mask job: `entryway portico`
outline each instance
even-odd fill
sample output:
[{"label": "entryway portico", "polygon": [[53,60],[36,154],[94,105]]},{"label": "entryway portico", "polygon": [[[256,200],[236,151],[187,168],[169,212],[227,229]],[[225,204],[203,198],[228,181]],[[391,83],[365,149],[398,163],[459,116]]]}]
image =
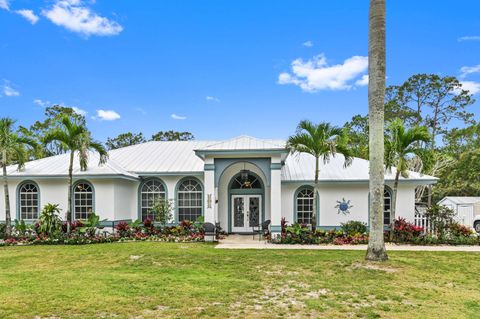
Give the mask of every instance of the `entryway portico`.
[{"label": "entryway portico", "polygon": [[274,141],[260,140],[247,136],[243,136],[233,140],[211,145],[203,149],[195,150],[196,155],[204,160],[205,212],[205,222],[219,223],[222,229],[230,233],[251,233],[253,227],[268,219],[271,220],[271,233],[279,233],[281,229],[280,225],[281,219],[281,171],[282,165],[288,152],[284,145],[274,143]]}]

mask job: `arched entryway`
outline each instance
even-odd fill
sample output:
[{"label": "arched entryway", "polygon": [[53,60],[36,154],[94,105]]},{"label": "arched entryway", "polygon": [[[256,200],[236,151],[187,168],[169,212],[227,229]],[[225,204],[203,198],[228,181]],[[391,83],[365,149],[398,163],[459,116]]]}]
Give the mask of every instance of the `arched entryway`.
[{"label": "arched entryway", "polygon": [[256,174],[247,170],[243,170],[234,176],[233,177],[228,185],[229,207],[229,232],[238,233],[245,233],[252,232],[254,226],[258,226],[264,219],[264,200],[265,188],[262,179]]}]

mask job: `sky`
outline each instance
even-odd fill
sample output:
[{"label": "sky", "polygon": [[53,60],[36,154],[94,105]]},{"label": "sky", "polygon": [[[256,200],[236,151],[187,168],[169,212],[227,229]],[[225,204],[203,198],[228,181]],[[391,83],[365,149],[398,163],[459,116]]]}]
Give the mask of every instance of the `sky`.
[{"label": "sky", "polygon": [[[367,114],[368,1],[272,0],[186,0],[138,1],[116,0],[0,0],[0,116],[14,117],[19,125],[27,126],[42,118],[46,106],[57,104],[73,107],[80,113],[85,114],[94,137],[102,141],[127,131],[144,133],[147,137],[160,130],[190,131],[200,140],[220,140],[244,134],[262,138],[285,138],[292,134],[300,120],[324,121],[343,126],[354,114]],[[387,1],[387,85],[400,84],[415,73],[431,73],[457,76],[476,98],[480,98],[480,2],[476,0],[452,1],[404,1]],[[468,109],[480,120],[479,101]]]}]

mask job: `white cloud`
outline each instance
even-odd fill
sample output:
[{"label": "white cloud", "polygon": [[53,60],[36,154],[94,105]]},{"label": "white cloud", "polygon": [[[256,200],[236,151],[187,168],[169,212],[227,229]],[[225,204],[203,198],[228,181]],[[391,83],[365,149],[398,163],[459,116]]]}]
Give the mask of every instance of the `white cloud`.
[{"label": "white cloud", "polygon": [[181,116],[174,113],[172,115],[171,113],[171,118],[177,120],[185,120],[186,118],[185,116]]},{"label": "white cloud", "polygon": [[480,36],[463,36],[459,38],[458,39],[459,42],[468,41],[480,41]]},{"label": "white cloud", "polygon": [[23,9],[21,10],[16,10],[15,12],[23,17],[27,20],[32,24],[36,24],[38,22],[39,18],[37,15],[36,16],[32,10]]},{"label": "white cloud", "polygon": [[56,25],[64,27],[71,31],[79,33],[87,37],[91,35],[104,36],[111,36],[119,34],[124,28],[118,23],[107,18],[100,16],[94,12],[89,7],[85,6],[81,0],[57,0],[49,10],[43,10],[41,15],[43,15]]},{"label": "white cloud", "polygon": [[9,0],[0,0],[0,8],[2,9],[9,10]]},{"label": "white cloud", "polygon": [[120,115],[116,112],[112,110],[97,110],[97,116],[96,118],[107,121],[112,121],[120,119]]},{"label": "white cloud", "polygon": [[33,102],[35,104],[42,107],[45,107],[51,104],[50,101],[46,101],[39,99],[34,99]]},{"label": "white cloud", "polygon": [[480,64],[479,64],[475,66],[465,66],[461,67],[460,72],[461,72],[460,76],[461,78],[465,78],[467,75],[475,73],[480,73]]},{"label": "white cloud", "polygon": [[218,97],[210,96],[206,96],[206,100],[209,101],[220,102],[220,99],[216,98]]},{"label": "white cloud", "polygon": [[302,46],[307,47],[311,47],[313,46],[313,42],[309,40],[304,42],[303,41]]},{"label": "white cloud", "polygon": [[[80,115],[85,116],[86,116],[87,113],[88,112],[82,109],[74,106],[69,108],[72,108],[74,112]],[[67,107],[69,106],[64,106]]]},{"label": "white cloud", "polygon": [[19,91],[15,89],[11,86],[9,81],[4,80],[4,84],[2,88],[5,96],[10,97],[20,96],[20,92]]},{"label": "white cloud", "polygon": [[356,79],[366,71],[368,67],[368,57],[362,56],[354,56],[345,60],[342,64],[328,65],[325,55],[320,54],[307,61],[301,59],[297,59],[292,62],[292,74],[286,72],[279,74],[278,84],[293,84],[298,86],[303,90],[309,92],[314,92],[322,90],[346,90],[352,88],[352,81]]},{"label": "white cloud", "polygon": [[465,90],[469,91],[470,94],[475,94],[480,93],[480,82],[468,81],[463,81],[459,82],[462,84],[462,89]]},{"label": "white cloud", "polygon": [[364,74],[360,79],[355,82],[355,85],[360,86],[364,86],[368,85],[369,81],[369,77],[368,74]]}]

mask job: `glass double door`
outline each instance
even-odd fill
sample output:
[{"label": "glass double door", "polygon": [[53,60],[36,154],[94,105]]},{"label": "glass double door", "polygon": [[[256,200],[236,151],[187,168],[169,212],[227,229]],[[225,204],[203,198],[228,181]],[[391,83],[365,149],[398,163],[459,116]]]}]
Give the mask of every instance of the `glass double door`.
[{"label": "glass double door", "polygon": [[251,232],[253,231],[252,227],[257,226],[261,223],[261,195],[232,195],[232,208],[231,212],[232,216],[232,232]]}]

